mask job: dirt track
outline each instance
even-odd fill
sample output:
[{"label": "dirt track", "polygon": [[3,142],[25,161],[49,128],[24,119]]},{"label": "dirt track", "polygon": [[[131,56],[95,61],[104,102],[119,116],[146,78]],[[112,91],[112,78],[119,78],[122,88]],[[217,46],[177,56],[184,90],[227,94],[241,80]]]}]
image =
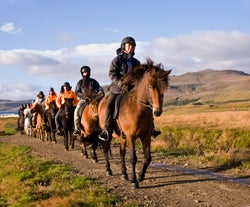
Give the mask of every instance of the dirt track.
[{"label": "dirt track", "polygon": [[[140,206],[161,207],[161,206],[176,207],[250,207],[250,175],[246,175],[248,178],[247,182],[243,185],[233,181],[222,175],[216,177],[210,174],[205,173],[202,171],[195,172],[184,167],[177,166],[176,168],[166,165],[167,161],[152,154],[152,164],[148,169],[145,179],[140,185],[140,189],[132,190],[130,182],[122,180],[121,177],[118,150],[118,146],[112,146],[113,157],[111,160],[111,166],[113,173],[113,177],[107,177],[105,171],[105,165],[102,152],[98,150],[99,163],[94,164],[91,159],[84,159],[80,154],[79,144],[77,142],[74,150],[65,151],[62,142],[62,137],[58,137],[58,144],[52,144],[48,142],[43,142],[35,138],[31,138],[26,136],[17,134],[13,136],[0,137],[0,141],[8,142],[14,145],[23,145],[31,147],[33,154],[38,157],[43,157],[73,166],[80,173],[89,176],[99,183],[103,184],[109,192],[115,193],[124,201],[124,205],[131,202],[141,204]],[[139,151],[137,153],[139,162],[137,168],[139,168],[142,155]],[[130,173],[130,164],[127,162],[128,173]]]}]

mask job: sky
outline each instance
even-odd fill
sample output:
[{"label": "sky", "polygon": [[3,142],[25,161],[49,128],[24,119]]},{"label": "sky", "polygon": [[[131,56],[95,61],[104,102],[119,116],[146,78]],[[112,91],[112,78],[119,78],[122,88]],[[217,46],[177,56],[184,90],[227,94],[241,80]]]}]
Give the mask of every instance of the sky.
[{"label": "sky", "polygon": [[116,49],[120,47],[121,40],[127,36],[132,36],[136,41],[135,57],[142,63],[146,62],[146,58],[150,58],[157,64],[161,62],[166,70],[172,69],[171,75],[180,75],[190,72],[195,72],[207,69],[223,70],[230,69],[242,71],[250,74],[250,0],[211,0],[207,1],[197,0],[129,0],[125,1],[109,0],[0,0],[0,99],[18,100],[35,99],[39,91],[43,91],[47,96],[50,86],[58,92],[62,84],[67,81],[71,84],[73,91],[76,85],[77,81],[81,79],[80,68],[84,65],[91,66],[91,77],[97,80],[102,86],[111,83],[108,76],[109,66],[112,60],[116,55]]}]

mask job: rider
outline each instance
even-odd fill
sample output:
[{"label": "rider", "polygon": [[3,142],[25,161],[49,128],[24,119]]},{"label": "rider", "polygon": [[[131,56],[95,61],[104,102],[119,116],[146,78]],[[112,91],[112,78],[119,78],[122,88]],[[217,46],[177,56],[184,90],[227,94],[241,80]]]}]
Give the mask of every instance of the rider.
[{"label": "rider", "polygon": [[75,129],[74,130],[73,135],[76,136],[80,135],[80,125],[81,115],[84,109],[87,104],[87,99],[91,99],[95,97],[96,95],[101,99],[105,94],[103,89],[95,79],[91,78],[90,79],[90,74],[91,70],[89,66],[82,66],[80,70],[82,77],[77,83],[75,90],[76,95],[79,99],[79,103],[78,103],[74,113],[74,125]]},{"label": "rider", "polygon": [[[109,72],[109,76],[112,82],[109,89],[110,89],[110,93],[106,104],[105,121],[104,129],[99,135],[99,139],[106,141],[107,141],[111,138],[113,130],[113,116],[115,105],[115,101],[117,97],[119,94],[123,94],[124,92],[119,85],[120,79],[127,73],[132,72],[133,68],[140,64],[140,61],[135,58],[134,57],[134,52],[136,45],[135,39],[132,37],[127,36],[129,37],[126,37],[122,40],[121,45],[116,51],[117,55],[112,61],[110,65]],[[153,128],[152,135],[154,137],[158,136],[161,132],[160,131]]]},{"label": "rider", "polygon": [[69,82],[64,82],[63,87],[64,91],[59,93],[56,100],[56,104],[59,109],[55,117],[57,131],[57,135],[61,135],[63,134],[61,130],[62,127],[60,121],[61,123],[62,112],[63,112],[61,108],[65,98],[73,98],[73,104],[75,107],[78,103],[78,100],[76,94],[70,89],[73,87],[71,87]]},{"label": "rider", "polygon": [[48,96],[46,97],[45,102],[45,110],[43,118],[43,126],[46,126],[47,120],[47,111],[49,108],[50,103],[54,101],[56,102],[57,96],[56,91],[55,93],[54,88],[50,87]]},{"label": "rider", "polygon": [[[33,105],[38,104],[40,104],[43,108],[44,110],[45,108],[45,96],[43,92],[44,91],[39,91],[39,92],[35,101],[33,104]],[[37,117],[38,113],[35,113],[33,118],[32,117],[33,121],[33,125],[31,126],[35,127],[37,122]]]}]

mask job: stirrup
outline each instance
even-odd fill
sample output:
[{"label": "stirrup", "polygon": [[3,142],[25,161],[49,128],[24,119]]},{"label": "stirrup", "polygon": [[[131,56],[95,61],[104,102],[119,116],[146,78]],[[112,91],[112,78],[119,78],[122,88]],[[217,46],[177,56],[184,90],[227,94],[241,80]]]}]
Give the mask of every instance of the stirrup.
[{"label": "stirrup", "polygon": [[74,129],[73,134],[75,137],[79,136],[81,133],[81,131],[77,129]]},{"label": "stirrup", "polygon": [[102,131],[98,136],[99,139],[104,141],[108,141],[109,139],[109,134],[108,129],[107,131],[106,129]]}]

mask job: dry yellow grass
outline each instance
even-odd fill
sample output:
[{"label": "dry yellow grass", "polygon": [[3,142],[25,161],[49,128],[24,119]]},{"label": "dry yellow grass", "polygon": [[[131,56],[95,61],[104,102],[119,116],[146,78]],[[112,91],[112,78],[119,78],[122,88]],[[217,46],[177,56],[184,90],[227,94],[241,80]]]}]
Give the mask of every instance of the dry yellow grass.
[{"label": "dry yellow grass", "polygon": [[239,129],[250,130],[250,111],[231,111],[209,112],[198,112],[190,113],[176,114],[171,111],[166,111],[160,116],[162,117],[155,118],[156,126],[160,127],[167,126],[180,126],[194,128],[192,127],[198,128],[202,128],[223,129]]}]

